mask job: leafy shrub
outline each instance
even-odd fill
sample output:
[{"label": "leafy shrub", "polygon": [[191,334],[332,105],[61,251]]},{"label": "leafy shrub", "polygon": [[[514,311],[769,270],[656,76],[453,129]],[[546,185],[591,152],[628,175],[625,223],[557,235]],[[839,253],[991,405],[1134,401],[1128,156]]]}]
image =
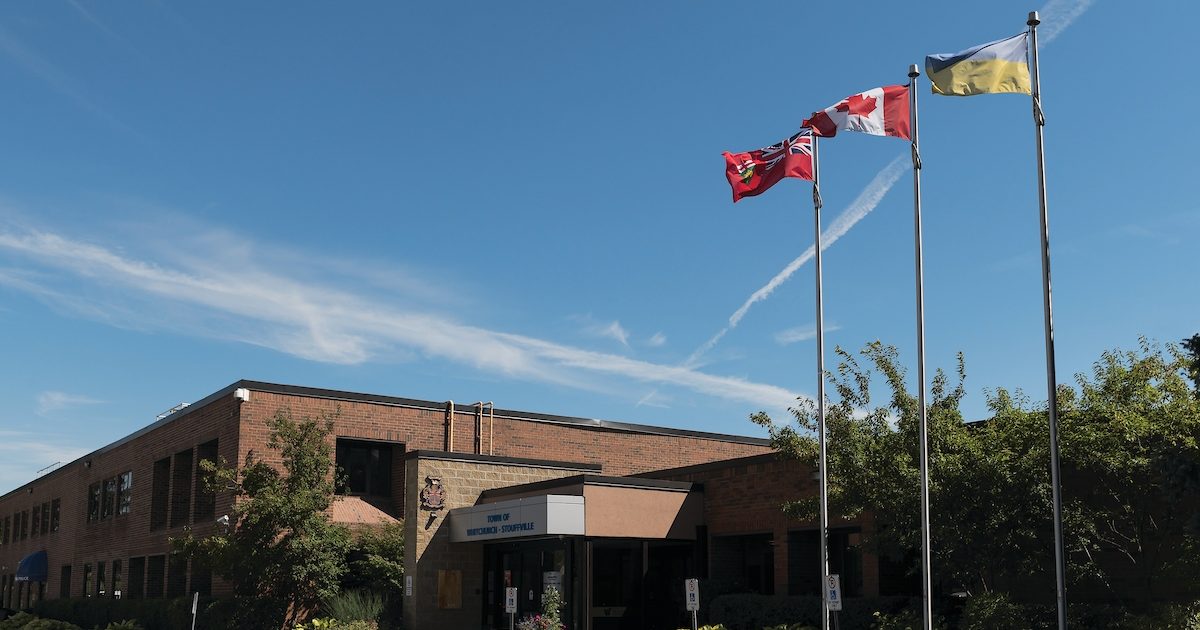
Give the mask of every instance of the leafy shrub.
[{"label": "leafy shrub", "polygon": [[332,618],[314,618],[306,624],[300,624],[295,626],[294,630],[376,630],[378,626],[375,621],[360,620],[348,621],[342,621]]},{"label": "leafy shrub", "polygon": [[988,593],[974,596],[969,598],[963,611],[960,627],[964,630],[989,630],[995,628],[1029,628],[1033,627],[1028,611],[1021,605],[1002,593]]},{"label": "leafy shrub", "polygon": [[105,630],[145,630],[136,620],[126,619],[126,620],[111,622],[105,628]]},{"label": "leafy shrub", "polygon": [[31,621],[22,628],[22,630],[82,630],[79,626],[63,621],[52,619],[41,619],[40,618]]},{"label": "leafy shrub", "polygon": [[[722,595],[713,599],[709,611],[709,622],[722,624],[731,630],[754,630],[782,625],[788,628],[810,626],[819,628],[821,604],[819,596],[777,596],[744,593]],[[844,628],[871,628],[876,621],[876,613],[890,615],[910,605],[911,599],[904,597],[857,597],[843,600],[843,609],[839,614],[839,625]]]},{"label": "leafy shrub", "polygon": [[384,607],[384,600],[382,595],[371,591],[363,590],[344,591],[333,597],[326,600],[323,607],[328,616],[341,622],[360,621],[377,621]]},{"label": "leafy shrub", "polygon": [[[191,596],[173,599],[60,598],[40,601],[33,606],[33,612],[41,617],[67,621],[85,628],[106,628],[109,624],[126,620],[135,620],[145,630],[174,630],[191,627]],[[228,628],[239,627],[230,621],[230,600],[224,599],[201,598],[197,625],[210,628]],[[7,630],[1,625],[0,630]]]},{"label": "leafy shrub", "polygon": [[37,618],[27,612],[20,612],[6,620],[0,621],[0,630],[17,630],[25,628],[27,624]]}]

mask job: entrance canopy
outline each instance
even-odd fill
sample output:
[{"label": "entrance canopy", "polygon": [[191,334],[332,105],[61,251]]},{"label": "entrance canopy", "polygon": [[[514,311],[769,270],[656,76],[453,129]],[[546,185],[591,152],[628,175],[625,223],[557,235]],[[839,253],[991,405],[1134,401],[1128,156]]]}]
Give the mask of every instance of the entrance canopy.
[{"label": "entrance canopy", "polygon": [[582,535],[584,531],[584,499],[580,496],[551,495],[547,494],[455,509],[450,511],[451,542],[466,542],[549,535]]},{"label": "entrance canopy", "polygon": [[27,582],[45,582],[47,579],[47,552],[43,550],[28,555],[20,561],[14,580],[17,582],[29,581]]},{"label": "entrance canopy", "polygon": [[585,535],[589,537],[696,540],[696,527],[703,524],[703,496],[698,486],[690,483],[625,477],[610,477],[587,474],[489,490],[481,494],[479,505],[450,510],[451,542],[466,542],[565,535]]}]

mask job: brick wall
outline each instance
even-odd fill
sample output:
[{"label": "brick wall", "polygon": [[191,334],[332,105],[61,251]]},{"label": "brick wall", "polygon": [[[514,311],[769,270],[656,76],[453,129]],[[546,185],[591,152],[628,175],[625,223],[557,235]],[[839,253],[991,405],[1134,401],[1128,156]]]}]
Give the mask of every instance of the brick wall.
[{"label": "brick wall", "polygon": [[[54,499],[61,500],[59,531],[0,545],[0,574],[12,575],[23,556],[38,550],[47,550],[49,572],[45,590],[48,598],[59,597],[63,565],[72,565],[70,591],[73,597],[83,593],[84,564],[91,564],[94,574],[100,561],[110,569],[105,575],[111,585],[113,560],[121,560],[123,587],[130,582],[130,558],[165,553],[169,550],[168,537],[182,535],[184,524],[191,524],[191,514],[182,515],[179,526],[150,530],[151,485],[153,463],[157,460],[174,456],[204,442],[218,440],[219,454],[231,460],[238,456],[237,401],[229,394],[191,411],[185,409],[179,417],[122,444],[107,447],[56,470],[0,498],[0,522],[4,517]],[[127,471],[133,472],[132,498],[129,513],[88,522],[88,487]],[[218,514],[229,512],[229,496],[219,497],[215,506]],[[177,492],[180,497],[186,496],[190,507],[194,484]],[[211,530],[212,522],[195,523],[198,534]]]},{"label": "brick wall", "polygon": [[[788,531],[818,528],[817,519],[801,520],[788,517],[781,508],[787,502],[819,495],[818,483],[813,477],[813,469],[794,460],[772,454],[687,468],[646,473],[646,477],[701,483],[704,487],[705,520],[710,537],[767,534],[772,535],[775,594],[788,594]],[[863,594],[878,593],[878,564],[873,555],[863,553]],[[846,521],[830,514],[830,528],[857,525],[867,529],[870,521],[866,518]],[[716,545],[710,555],[710,564],[715,567],[728,560],[729,549]],[[818,564],[818,557],[813,557],[812,564]]]},{"label": "brick wall", "polygon": [[[195,466],[202,457],[197,448],[216,439],[218,456],[240,466],[249,454],[277,463],[279,456],[268,448],[269,430],[265,422],[280,409],[290,410],[295,417],[331,415],[335,420],[334,436],[393,443],[391,514],[400,515],[416,504],[415,490],[425,477],[412,478],[402,454],[416,449],[446,451],[452,435],[454,451],[468,453],[480,451],[506,457],[564,461],[601,465],[605,474],[622,475],[768,452],[762,441],[658,429],[498,410],[492,418],[472,405],[456,405],[454,414],[442,403],[246,382],[233,384],[160,422],[0,497],[0,520],[58,498],[61,512],[59,531],[0,545],[0,576],[14,573],[21,558],[36,550],[47,549],[50,564],[45,596],[58,597],[62,565],[72,565],[70,594],[82,594],[83,566],[122,560],[124,584],[130,584],[132,567],[152,565],[148,558],[170,552],[169,537],[182,535],[184,525],[201,535],[213,531],[215,518],[228,513],[233,504],[229,493],[218,493],[213,504],[197,493]],[[88,486],[127,471],[134,473],[131,513],[94,522],[87,521]],[[172,466],[165,479],[164,507],[168,514],[164,526],[150,528],[154,463],[166,459]],[[242,403],[234,393],[239,386],[251,389],[250,400]],[[215,594],[228,593],[228,586],[215,577],[211,582]],[[515,483],[546,478],[526,471]],[[145,593],[167,589],[146,582]],[[159,581],[172,579],[170,562],[165,573]]]}]

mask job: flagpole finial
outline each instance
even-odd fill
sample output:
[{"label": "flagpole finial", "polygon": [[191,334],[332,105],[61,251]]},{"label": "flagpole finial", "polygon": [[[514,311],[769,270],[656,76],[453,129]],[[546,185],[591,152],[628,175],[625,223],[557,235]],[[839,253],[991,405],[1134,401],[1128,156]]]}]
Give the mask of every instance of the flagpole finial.
[{"label": "flagpole finial", "polygon": [[1028,15],[1027,26],[1036,26],[1040,24],[1040,19],[1038,11],[1031,11]]},{"label": "flagpole finial", "polygon": [[920,72],[917,64],[910,64],[908,71],[908,78],[914,78],[920,76]]}]

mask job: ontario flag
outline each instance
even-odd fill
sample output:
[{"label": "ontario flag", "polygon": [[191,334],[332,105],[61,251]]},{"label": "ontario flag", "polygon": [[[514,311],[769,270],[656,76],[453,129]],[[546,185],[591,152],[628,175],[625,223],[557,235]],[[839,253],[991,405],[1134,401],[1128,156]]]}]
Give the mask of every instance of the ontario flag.
[{"label": "ontario flag", "polygon": [[759,195],[787,176],[813,181],[812,129],[805,129],[783,141],[758,150],[741,153],[725,152],[726,174],[732,189],[734,203],[744,197]]},{"label": "ontario flag", "polygon": [[909,86],[885,86],[853,95],[803,121],[802,126],[812,128],[815,135],[822,137],[833,137],[840,130],[862,132],[874,135],[897,137],[910,140]]}]

